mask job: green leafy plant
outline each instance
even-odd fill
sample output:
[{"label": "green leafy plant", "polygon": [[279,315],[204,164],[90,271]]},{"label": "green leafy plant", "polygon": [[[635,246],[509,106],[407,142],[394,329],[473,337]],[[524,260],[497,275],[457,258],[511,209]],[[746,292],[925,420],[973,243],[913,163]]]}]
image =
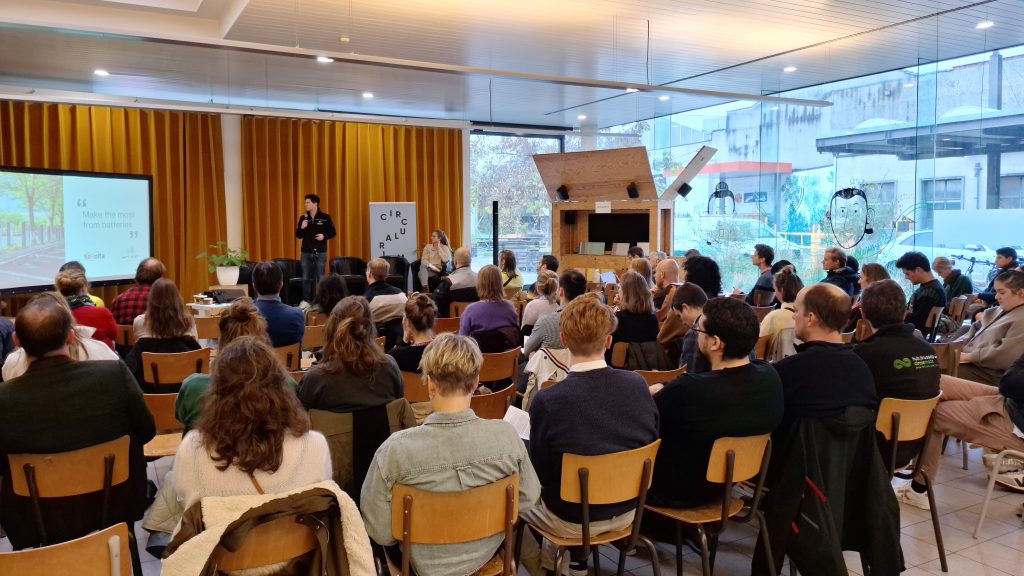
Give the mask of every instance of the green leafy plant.
[{"label": "green leafy plant", "polygon": [[244,266],[249,256],[247,251],[243,249],[234,249],[229,247],[225,241],[220,241],[215,244],[209,245],[209,249],[198,254],[195,259],[208,259],[208,268],[209,272],[215,272],[217,267]]}]

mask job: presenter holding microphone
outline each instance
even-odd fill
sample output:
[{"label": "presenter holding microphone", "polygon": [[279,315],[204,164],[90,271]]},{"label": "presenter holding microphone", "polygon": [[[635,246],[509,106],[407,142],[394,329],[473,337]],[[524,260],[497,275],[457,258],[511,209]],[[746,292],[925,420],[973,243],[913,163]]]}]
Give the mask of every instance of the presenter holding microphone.
[{"label": "presenter holding microphone", "polygon": [[317,194],[306,194],[304,203],[306,212],[299,219],[295,232],[296,238],[301,239],[301,264],[303,284],[303,301],[312,302],[314,298],[314,290],[325,271],[327,259],[326,252],[327,241],[336,236],[336,230],[330,215],[319,210],[320,198]]}]

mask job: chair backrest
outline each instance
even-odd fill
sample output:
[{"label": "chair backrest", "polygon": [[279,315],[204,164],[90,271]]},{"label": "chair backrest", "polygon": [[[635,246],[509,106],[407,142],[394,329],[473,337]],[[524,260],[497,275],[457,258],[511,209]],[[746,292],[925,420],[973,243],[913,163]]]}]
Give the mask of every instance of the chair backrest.
[{"label": "chair backrest", "polygon": [[175,418],[175,406],[178,395],[177,393],[169,393],[167,394],[144,394],[144,400],[154,419],[156,430],[161,433],[174,432],[183,431],[184,425]]},{"label": "chair backrest", "polygon": [[519,294],[522,291],[520,287],[515,287],[511,288],[505,287],[504,292],[505,298],[514,301],[518,301]]},{"label": "chair backrest", "polygon": [[386,341],[386,336],[380,336],[376,338],[376,343],[382,348],[384,348]]},{"label": "chair backrest", "polygon": [[[879,407],[876,422],[876,430],[883,435],[886,440],[892,440],[894,427],[896,428],[897,442],[908,442],[921,439],[927,434],[932,414],[942,394],[940,389],[940,394],[932,398],[923,400],[912,400],[892,398],[883,398]],[[951,377],[942,375],[943,381]]]},{"label": "chair backrest", "polygon": [[478,417],[484,419],[494,419],[498,420],[503,419],[509,407],[512,403],[515,397],[516,386],[513,383],[502,390],[488,394],[473,395],[471,398],[471,408]]},{"label": "chair backrest", "polygon": [[[770,290],[755,290],[753,298],[754,302],[755,312],[757,312],[759,308],[767,308],[769,312],[775,308],[771,304],[775,297],[774,291]],[[759,319],[764,318],[759,314]],[[765,316],[768,312],[764,312]]]},{"label": "chair backrest", "polygon": [[296,343],[291,345],[273,348],[275,354],[281,361],[288,371],[299,371],[301,363],[301,357],[300,344]]},{"label": "chair backrest", "polygon": [[[765,451],[770,441],[770,434],[745,437],[725,437],[719,438],[714,442],[708,463],[706,478],[709,482],[721,484],[729,480],[734,483],[748,480],[761,472]],[[733,453],[734,457],[731,479],[728,478],[727,463],[729,451]]]},{"label": "chair backrest", "polygon": [[209,373],[211,348],[202,348],[198,350],[176,353],[160,353],[142,352],[142,358],[144,379],[146,383],[159,386],[177,386],[187,377],[196,373]]},{"label": "chair backrest", "polygon": [[[775,309],[773,306],[754,306],[753,309],[756,315],[759,323],[763,320],[766,316]],[[764,291],[759,291],[755,294],[760,294],[765,293]]]},{"label": "chair backrest", "polygon": [[968,299],[968,295],[962,295],[952,299],[949,304],[949,315],[955,326],[959,327],[963,322],[966,316]]},{"label": "chair backrest", "polygon": [[365,274],[367,266],[366,262],[360,258],[356,257],[338,257],[331,259],[330,264],[332,270],[340,275],[361,276]]},{"label": "chair backrest", "polygon": [[[308,315],[307,314],[306,321],[307,326],[316,326],[325,325],[329,315],[322,312],[316,312]],[[306,333],[308,335],[308,328]]]},{"label": "chair backrest", "polygon": [[[39,498],[68,497],[104,490],[107,459],[111,460],[110,487],[129,480],[129,437],[126,435],[111,441],[72,451],[50,454],[8,454],[11,473],[10,481],[15,494],[21,496],[31,496],[33,484]],[[25,467],[31,466],[31,474]]]},{"label": "chair backrest", "polygon": [[192,319],[194,319],[198,339],[220,339],[220,330],[219,326],[220,316],[201,317],[197,316]]},{"label": "chair backrest", "polygon": [[289,374],[296,383],[300,383],[304,377],[307,371],[299,370],[296,371],[289,371]]},{"label": "chair backrest", "polygon": [[541,390],[553,386],[559,382],[559,380],[548,379],[540,383],[539,388]]},{"label": "chair backrest", "polygon": [[460,317],[465,309],[474,302],[455,301],[451,303],[451,312],[454,317]]},{"label": "chair backrest", "polygon": [[410,372],[402,371],[404,394],[404,398],[411,403],[427,402],[430,400],[426,383],[422,374],[414,372]]},{"label": "chair backrest", "polygon": [[134,327],[132,324],[122,325],[118,324],[117,327],[117,339],[116,344],[126,347],[130,347],[134,346],[136,340],[135,336]]},{"label": "chair backrest", "polygon": [[854,333],[857,341],[862,342],[874,334],[874,329],[869,321],[865,318],[861,318],[857,321]]},{"label": "chair backrest", "polygon": [[88,535],[55,545],[0,554],[0,574],[24,576],[49,576],[65,574],[73,574],[77,576],[128,576],[132,574],[130,559],[129,534],[127,524],[120,523]]},{"label": "chair backrest", "polygon": [[959,342],[937,343],[930,343],[935,351],[940,369],[943,375],[957,376],[960,362],[960,355],[965,342],[961,341]]},{"label": "chair backrest", "polygon": [[518,371],[518,363],[520,352],[520,348],[513,348],[503,352],[491,353],[483,353],[483,364],[481,368],[479,379],[482,382],[490,382],[502,380],[508,378],[516,378]]},{"label": "chair backrest", "polygon": [[941,316],[943,310],[943,306],[936,306],[931,308],[925,322],[925,337],[929,342],[933,342],[937,334],[938,325],[938,321]]},{"label": "chair backrest", "polygon": [[671,381],[680,376],[686,372],[686,366],[684,366],[673,370],[655,371],[635,370],[636,373],[644,377],[648,386]]},{"label": "chair backrest", "polygon": [[298,515],[290,515],[277,518],[256,526],[248,532],[240,548],[232,553],[219,545],[215,551],[218,573],[250,569],[284,562],[301,556],[316,548],[317,540],[312,528],[297,521]]},{"label": "chair backrest", "polygon": [[855,331],[851,331],[849,332],[845,332],[841,333],[842,341],[845,343],[851,343],[853,340],[853,336],[855,335]]},{"label": "chair backrest", "polygon": [[772,337],[769,333],[768,335],[759,336],[755,346],[755,354],[756,358],[761,359],[765,359],[769,343]]},{"label": "chair backrest", "polygon": [[617,342],[612,346],[611,365],[612,367],[621,368],[625,367],[628,359],[629,344],[626,342]]},{"label": "chair backrest", "polygon": [[315,350],[323,347],[324,343],[325,325],[321,324],[317,325],[306,326],[302,342],[302,348],[308,350]]},{"label": "chair backrest", "polygon": [[443,333],[458,333],[460,326],[460,320],[457,316],[452,318],[436,318],[434,328],[433,330],[435,335]]},{"label": "chair backrest", "polygon": [[651,471],[661,440],[657,439],[649,445],[628,451],[592,456],[585,456],[567,453],[563,454],[560,496],[565,502],[582,503],[580,469],[586,469],[588,481],[588,500],[591,505],[609,504],[625,502],[637,498],[642,488],[649,488],[651,476],[647,476],[647,487],[641,486],[646,462],[650,462]]}]

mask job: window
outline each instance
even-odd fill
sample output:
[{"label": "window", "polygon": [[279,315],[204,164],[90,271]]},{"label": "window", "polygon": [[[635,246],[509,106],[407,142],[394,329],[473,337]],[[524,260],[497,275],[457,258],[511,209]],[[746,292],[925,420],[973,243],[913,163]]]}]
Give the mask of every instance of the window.
[{"label": "window", "polygon": [[918,222],[918,228],[932,228],[934,220],[933,212],[939,210],[962,210],[963,178],[946,178],[942,179],[925,180],[921,181],[921,202],[923,206],[922,214]]},{"label": "window", "polygon": [[1024,189],[1024,176],[1020,175],[1013,175],[1011,176],[1002,176],[1000,180],[1000,186],[998,202],[998,206],[989,206],[989,208],[1024,208],[1024,204],[1022,204],[1022,189]]},{"label": "window", "polygon": [[864,184],[863,189],[868,197],[870,205],[879,204],[891,204],[895,201],[896,195],[896,182],[892,181],[887,181],[883,182],[869,182]]}]

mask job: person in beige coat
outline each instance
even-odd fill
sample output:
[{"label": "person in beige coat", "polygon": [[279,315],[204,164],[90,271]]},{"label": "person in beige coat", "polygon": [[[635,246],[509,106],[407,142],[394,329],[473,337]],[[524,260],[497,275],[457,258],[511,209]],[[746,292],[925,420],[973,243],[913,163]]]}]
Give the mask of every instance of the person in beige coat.
[{"label": "person in beige coat", "polygon": [[430,243],[424,246],[421,253],[420,264],[418,279],[423,292],[429,292],[428,281],[430,277],[442,273],[452,257],[452,252],[447,236],[443,230],[438,229],[431,232]]},{"label": "person in beige coat", "polygon": [[994,281],[998,306],[984,311],[980,318],[958,342],[964,342],[958,376],[962,378],[995,386],[1002,375],[1024,351],[1024,276],[1024,272],[1012,270],[1000,274]]}]

